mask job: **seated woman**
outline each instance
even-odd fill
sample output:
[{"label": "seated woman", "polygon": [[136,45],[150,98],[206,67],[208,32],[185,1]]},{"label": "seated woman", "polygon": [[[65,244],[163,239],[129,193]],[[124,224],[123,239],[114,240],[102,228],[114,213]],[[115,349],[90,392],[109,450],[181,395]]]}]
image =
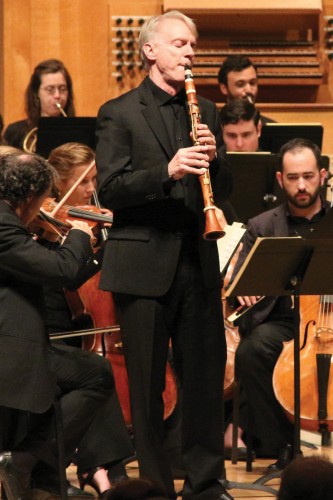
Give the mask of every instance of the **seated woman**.
[{"label": "seated woman", "polygon": [[[124,462],[128,459],[133,457],[134,453],[130,437],[126,427],[116,392],[103,408],[93,426],[89,428],[78,447],[75,457],[78,470],[78,477],[82,489],[87,484],[94,487],[99,494],[116,482],[127,477]],[[67,143],[52,150],[48,160],[58,173],[55,196],[57,201],[62,199],[90,166],[90,170],[77,186],[66,201],[66,206],[90,205],[96,186],[96,168],[94,164],[95,154],[89,147],[79,143]],[[75,330],[79,327],[78,320],[74,320],[68,297],[63,287],[45,287],[45,295],[47,315],[47,325],[49,333],[68,332]],[[80,284],[88,280],[99,271],[103,252],[102,248],[95,252],[94,258],[86,268],[70,286],[70,290],[75,290]],[[75,341],[69,338],[66,343],[81,348],[81,337],[75,337]],[[44,246],[55,248],[59,247],[59,242],[41,241]],[[80,349],[75,349],[79,356],[85,356],[87,352]],[[110,363],[106,358],[102,358],[111,370]],[[54,345],[65,350],[55,341]],[[102,212],[110,214],[108,210],[101,209]],[[93,356],[101,362],[100,356]]]},{"label": "seated woman", "polygon": [[[27,88],[25,92],[25,106],[26,118],[8,125],[4,133],[4,139],[7,144],[30,152],[34,152],[34,131],[37,127],[39,118],[43,116],[48,117],[56,117],[64,114],[69,117],[75,116],[74,99],[72,80],[68,71],[62,62],[56,59],[48,59],[38,64],[34,70]],[[27,140],[27,134],[31,132],[30,140]]]}]

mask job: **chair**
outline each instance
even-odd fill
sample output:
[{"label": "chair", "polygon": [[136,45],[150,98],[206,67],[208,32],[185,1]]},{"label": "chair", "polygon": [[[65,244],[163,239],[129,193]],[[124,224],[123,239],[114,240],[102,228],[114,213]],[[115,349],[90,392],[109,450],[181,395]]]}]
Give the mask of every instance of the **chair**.
[{"label": "chair", "polygon": [[[63,426],[62,419],[62,412],[60,403],[60,399],[56,399],[52,406],[54,414],[55,430],[56,439],[57,445],[58,463],[60,484],[60,495],[62,500],[68,500],[67,489],[66,468],[64,448]],[[1,498],[4,500],[17,500],[13,494],[13,492],[9,490],[9,488],[4,486],[4,484],[1,484]]]}]

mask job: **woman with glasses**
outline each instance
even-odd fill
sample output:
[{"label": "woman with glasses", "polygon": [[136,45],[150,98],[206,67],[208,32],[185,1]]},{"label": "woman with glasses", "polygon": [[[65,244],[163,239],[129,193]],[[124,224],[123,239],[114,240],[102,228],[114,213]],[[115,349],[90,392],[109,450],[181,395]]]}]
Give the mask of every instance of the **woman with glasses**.
[{"label": "woman with glasses", "polygon": [[37,127],[39,118],[43,116],[46,117],[55,117],[65,115],[70,117],[75,116],[74,100],[72,82],[70,75],[62,62],[56,59],[48,59],[38,64],[35,68],[25,93],[25,109],[27,118],[8,125],[4,133],[4,138],[7,144],[22,149],[24,141],[29,131]]}]

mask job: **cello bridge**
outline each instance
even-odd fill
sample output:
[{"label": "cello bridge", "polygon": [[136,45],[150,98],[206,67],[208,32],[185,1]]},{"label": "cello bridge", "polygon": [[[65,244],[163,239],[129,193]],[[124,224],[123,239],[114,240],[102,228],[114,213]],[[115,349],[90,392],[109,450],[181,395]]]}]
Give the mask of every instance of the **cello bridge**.
[{"label": "cello bridge", "polygon": [[319,339],[319,337],[321,341],[325,341],[328,342],[333,341],[333,329],[328,327],[322,326],[320,326],[316,328],[316,330],[315,337]]}]

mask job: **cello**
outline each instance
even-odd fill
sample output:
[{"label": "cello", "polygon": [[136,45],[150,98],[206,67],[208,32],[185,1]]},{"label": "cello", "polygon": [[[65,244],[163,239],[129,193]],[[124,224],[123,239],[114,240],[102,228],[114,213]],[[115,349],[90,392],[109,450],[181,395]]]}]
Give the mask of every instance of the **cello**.
[{"label": "cello", "polygon": [[[311,431],[318,431],[324,434],[333,431],[333,374],[331,368],[333,348],[333,309],[332,296],[327,295],[317,296],[304,296],[300,296],[300,377],[301,381],[300,388],[301,412],[300,416],[301,428]],[[273,386],[276,397],[290,420],[294,418],[294,341],[284,342],[284,347],[275,367],[273,375]]]}]

